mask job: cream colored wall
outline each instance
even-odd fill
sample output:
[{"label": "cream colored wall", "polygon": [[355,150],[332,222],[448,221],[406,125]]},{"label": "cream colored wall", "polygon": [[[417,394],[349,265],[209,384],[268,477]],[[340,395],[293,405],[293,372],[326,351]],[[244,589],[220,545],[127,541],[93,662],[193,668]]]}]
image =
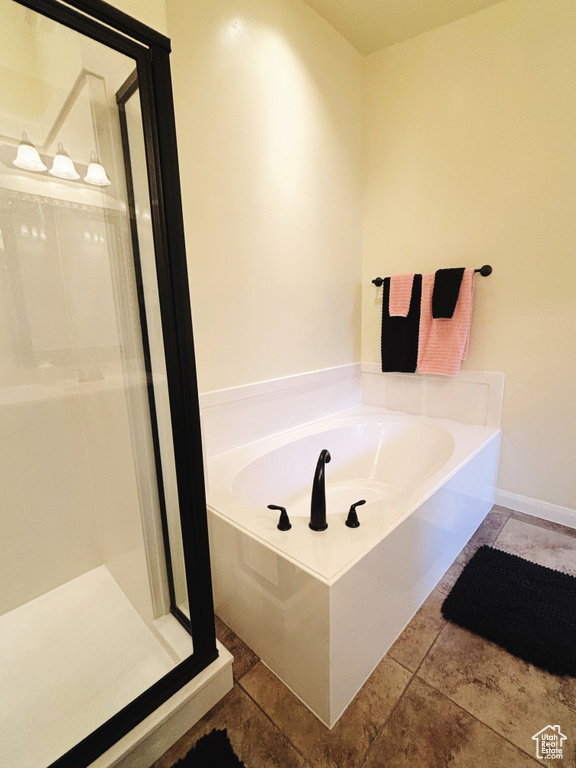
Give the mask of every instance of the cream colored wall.
[{"label": "cream colored wall", "polygon": [[366,58],[366,117],[362,360],[379,361],[381,294],[370,282],[373,277],[407,271],[432,271],[439,267],[492,264],[495,273],[488,278],[477,278],[470,356],[463,368],[506,373],[500,489],[576,509],[574,459],[576,455],[575,357],[576,319],[574,293],[576,286],[575,220],[576,202],[576,4],[571,0],[508,0],[485,11]]},{"label": "cream colored wall", "polygon": [[358,361],[360,348],[361,210],[361,92],[362,60],[359,54],[301,0],[212,0],[208,3],[168,0],[168,14],[184,212],[199,383],[201,392]]},{"label": "cream colored wall", "polygon": [[112,0],[112,5],[161,33],[167,36],[168,30],[166,7],[166,0]]}]

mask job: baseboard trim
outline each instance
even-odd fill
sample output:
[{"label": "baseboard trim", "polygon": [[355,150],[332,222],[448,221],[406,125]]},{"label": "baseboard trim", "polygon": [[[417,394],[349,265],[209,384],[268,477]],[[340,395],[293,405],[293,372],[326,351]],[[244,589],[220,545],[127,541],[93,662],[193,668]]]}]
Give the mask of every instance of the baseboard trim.
[{"label": "baseboard trim", "polygon": [[576,529],[576,510],[558,505],[517,494],[497,489],[495,495],[495,503],[510,509],[563,525]]}]

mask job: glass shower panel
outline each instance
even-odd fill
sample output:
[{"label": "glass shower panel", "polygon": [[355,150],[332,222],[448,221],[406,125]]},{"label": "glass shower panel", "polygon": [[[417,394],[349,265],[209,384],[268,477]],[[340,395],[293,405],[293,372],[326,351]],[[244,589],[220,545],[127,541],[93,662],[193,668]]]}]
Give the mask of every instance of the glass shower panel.
[{"label": "glass shower panel", "polygon": [[[152,210],[149,196],[144,137],[141,116],[141,107],[138,80],[134,71],[116,96],[120,111],[120,121],[125,164],[127,192],[133,247],[139,272],[141,319],[145,337],[144,347],[150,381],[162,383],[166,381],[166,372],[159,297],[155,266],[155,255],[152,226]],[[169,585],[171,601],[184,623],[189,619],[188,601],[174,459],[171,432],[161,427],[170,423],[168,391],[165,386],[156,386],[151,407],[157,414],[158,431],[156,435],[157,473],[161,480],[164,492],[161,501],[169,571]]]},{"label": "glass shower panel", "polygon": [[[131,155],[124,151],[116,93],[135,70],[134,60],[10,0],[0,0],[0,377],[0,755],[0,766],[45,768],[194,652],[185,616],[186,593],[164,351],[159,311],[141,112],[136,93],[128,105]],[[136,244],[130,222],[134,203],[127,193],[127,179],[133,177],[139,219]]]}]

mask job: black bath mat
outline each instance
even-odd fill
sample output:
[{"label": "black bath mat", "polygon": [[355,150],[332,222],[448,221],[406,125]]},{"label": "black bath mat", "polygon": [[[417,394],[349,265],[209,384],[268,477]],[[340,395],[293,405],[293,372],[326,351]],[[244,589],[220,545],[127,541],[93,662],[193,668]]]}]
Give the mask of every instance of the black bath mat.
[{"label": "black bath mat", "polygon": [[176,762],[172,768],[207,768],[211,766],[218,766],[218,768],[246,768],[245,764],[236,756],[230,743],[226,729],[220,730],[214,730],[200,738],[193,749],[188,752],[185,757]]},{"label": "black bath mat", "polygon": [[445,618],[495,643],[522,659],[555,674],[576,676],[576,577],[530,562],[520,557],[484,545],[480,547],[466,566],[442,606],[442,612]]}]

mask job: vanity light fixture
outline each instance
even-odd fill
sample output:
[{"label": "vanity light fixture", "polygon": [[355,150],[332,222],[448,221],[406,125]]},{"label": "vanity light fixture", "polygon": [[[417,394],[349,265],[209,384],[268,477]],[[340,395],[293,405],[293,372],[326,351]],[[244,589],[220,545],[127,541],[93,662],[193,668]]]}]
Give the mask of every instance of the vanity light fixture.
[{"label": "vanity light fixture", "polygon": [[81,178],[68,154],[64,149],[62,143],[59,143],[57,153],[54,158],[52,168],[48,171],[52,175],[59,178],[71,180],[75,180]]},{"label": "vanity light fixture", "polygon": [[29,141],[25,132],[22,132],[22,139],[19,144],[16,157],[13,163],[16,167],[26,170],[36,172],[43,172],[47,170],[47,166],[42,161],[38,152],[32,143]]},{"label": "vanity light fixture", "polygon": [[91,155],[90,162],[86,176],[84,177],[84,181],[95,186],[107,186],[111,184],[111,182],[106,173],[105,169],[100,163],[94,152]]}]

